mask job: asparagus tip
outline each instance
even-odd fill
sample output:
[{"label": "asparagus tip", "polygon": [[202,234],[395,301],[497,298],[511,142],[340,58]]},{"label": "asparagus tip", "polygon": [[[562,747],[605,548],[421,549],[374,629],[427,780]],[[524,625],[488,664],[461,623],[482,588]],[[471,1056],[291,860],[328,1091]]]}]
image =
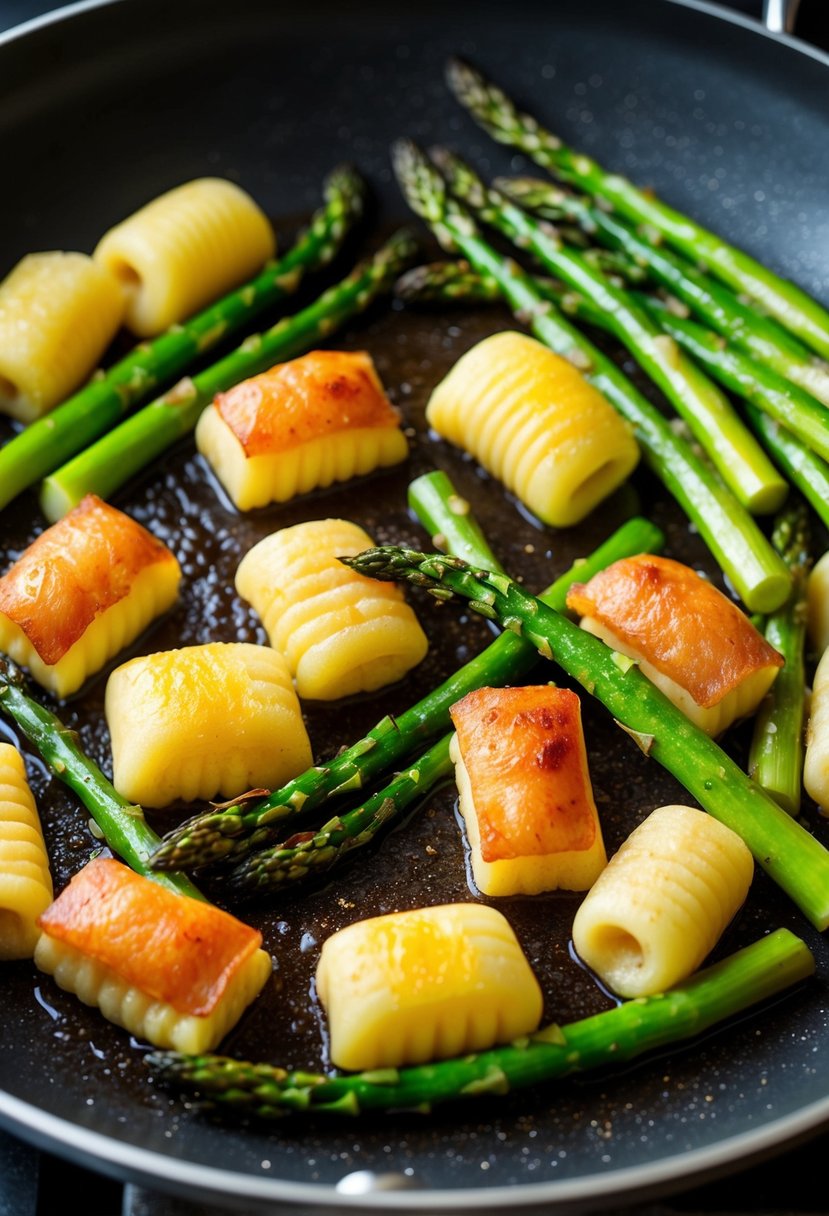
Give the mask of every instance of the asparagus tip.
[{"label": "asparagus tip", "polygon": [[332,197],[338,194],[346,194],[354,208],[361,210],[367,191],[367,186],[364,178],[356,166],[348,162],[342,162],[334,167],[326,177],[324,185],[324,195],[327,201],[331,201]]},{"label": "asparagus tip", "polygon": [[428,219],[434,214],[435,201],[442,203],[445,196],[445,187],[439,175],[429,163],[424,153],[413,140],[404,137],[397,140],[392,144],[391,155],[393,168],[399,184],[410,205],[416,213]]},{"label": "asparagus tip", "polygon": [[451,92],[463,103],[468,95],[475,91],[483,92],[485,84],[484,77],[465,60],[458,56],[451,56],[446,63],[445,74],[446,82]]}]

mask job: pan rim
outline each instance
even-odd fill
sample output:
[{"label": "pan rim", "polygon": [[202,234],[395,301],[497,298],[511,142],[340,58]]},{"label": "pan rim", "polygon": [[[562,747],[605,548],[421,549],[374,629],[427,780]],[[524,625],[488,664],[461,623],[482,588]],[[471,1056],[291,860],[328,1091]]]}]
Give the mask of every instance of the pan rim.
[{"label": "pan rim", "polygon": [[[25,1130],[29,1142],[40,1148],[72,1150],[99,1170],[105,1166],[123,1181],[125,1168],[134,1175],[128,1181],[166,1183],[189,1198],[220,1199],[229,1197],[271,1204],[275,1200],[305,1206],[322,1205],[379,1211],[432,1212],[437,1202],[446,1211],[491,1210],[511,1206],[524,1210],[551,1203],[584,1204],[613,1195],[624,1195],[627,1201],[656,1195],[680,1178],[691,1176],[698,1186],[725,1173],[736,1157],[748,1165],[764,1154],[783,1152],[812,1135],[829,1119],[829,1096],[764,1127],[738,1134],[714,1146],[689,1150],[661,1161],[609,1170],[607,1174],[535,1183],[479,1188],[429,1188],[348,1195],[329,1185],[265,1178],[175,1158],[78,1126],[0,1091],[0,1123],[8,1118],[7,1131]],[[787,1124],[788,1136],[779,1138],[780,1122]]]},{"label": "pan rim", "polygon": [[[661,0],[662,3],[668,3],[702,13],[717,20],[721,20],[780,43],[829,67],[829,52],[813,46],[796,36],[770,30],[759,20],[727,8],[710,0]],[[0,33],[0,51],[13,42],[49,26],[68,21],[78,15],[98,9],[113,7],[129,0],[74,0],[74,2],[46,12],[15,25]]]},{"label": "pan rim", "polygon": [[[261,1204],[279,1203],[330,1208],[419,1213],[433,1210],[437,1203],[447,1212],[502,1209],[506,1204],[525,1210],[551,1204],[581,1207],[618,1195],[628,1202],[664,1193],[686,1178],[698,1185],[726,1174],[736,1161],[746,1168],[763,1155],[783,1153],[829,1126],[829,1096],[759,1127],[734,1135],[717,1144],[683,1152],[661,1161],[610,1169],[605,1174],[508,1186],[441,1188],[348,1195],[330,1185],[264,1177],[168,1156],[78,1125],[12,1095],[0,1088],[0,1127],[43,1150],[80,1162],[120,1180],[157,1188],[160,1182],[169,1193],[216,1202],[229,1198]],[[771,31],[758,20],[706,0],[662,0],[772,40],[829,68],[829,54],[791,35]],[[69,21],[80,15],[126,3],[130,0],[78,0],[12,26],[0,35],[0,52],[38,31]]]}]

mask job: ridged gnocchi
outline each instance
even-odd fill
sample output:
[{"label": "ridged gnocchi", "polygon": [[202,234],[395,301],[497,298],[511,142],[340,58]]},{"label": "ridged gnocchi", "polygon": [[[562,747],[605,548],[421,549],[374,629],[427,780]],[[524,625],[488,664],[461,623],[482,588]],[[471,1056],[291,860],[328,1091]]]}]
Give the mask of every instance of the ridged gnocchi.
[{"label": "ridged gnocchi", "polygon": [[273,789],[312,764],[311,744],[284,656],[269,648],[246,643],[209,643],[138,657],[114,669],[106,683],[105,712],[111,740],[113,782],[120,795],[145,807],[162,807],[179,800],[233,798],[253,788]]},{"label": "ridged gnocchi", "polygon": [[829,648],[823,654],[814,675],[807,732],[803,779],[806,791],[824,812],[829,812]]},{"label": "ridged gnocchi", "polygon": [[58,698],[69,696],[175,602],[181,578],[180,564],[167,546],[129,516],[92,495],[87,495],[70,513],[40,534],[0,580],[0,650],[28,669],[34,679]]},{"label": "ridged gnocchi", "polygon": [[40,932],[36,920],[52,901],[53,890],[49,859],[35,802],[28,783],[23,759],[14,746],[0,742],[0,960],[32,958]]},{"label": "ridged gnocchi", "polygon": [[339,1068],[353,1070],[395,1067],[479,1051],[537,1030],[543,1010],[540,986],[510,924],[497,909],[467,902],[394,913],[356,922],[325,939],[316,971],[317,992],[328,1020],[331,1061]]},{"label": "ridged gnocchi", "polygon": [[696,725],[711,736],[721,734],[731,723],[752,713],[768,691],[783,663],[783,657],[773,649],[738,606],[689,566],[657,555],[642,554],[615,562],[597,574],[586,584],[573,584],[567,595],[567,608],[581,616],[580,627],[603,640],[613,650],[636,661],[643,673]]},{"label": "ridged gnocchi", "polygon": [[428,640],[400,587],[361,576],[337,560],[341,556],[352,556],[374,545],[369,535],[354,523],[339,519],[321,519],[296,525],[268,535],[247,553],[237,569],[235,584],[239,595],[248,601],[262,620],[272,646],[286,656],[300,698],[327,701],[360,692],[370,692],[398,680],[426,656]]},{"label": "ridged gnocchi", "polygon": [[426,420],[443,438],[465,449],[543,522],[556,527],[567,527],[580,521],[627,478],[639,461],[639,449],[628,424],[574,366],[536,340],[516,332],[507,331],[490,336],[466,352],[434,390],[427,405]]},{"label": "ridged gnocchi", "polygon": [[626,839],[580,904],[573,923],[573,943],[580,957],[612,991],[624,997],[648,996],[665,990],[689,976],[706,958],[744,901],[753,878],[753,857],[739,835],[701,810],[681,805],[669,805],[655,809]]},{"label": "ridged gnocchi", "polygon": [[94,260],[122,285],[126,301],[125,324],[136,336],[152,336],[187,318],[258,271],[273,256],[277,242],[270,221],[250,195],[237,184],[223,178],[203,177],[184,183],[155,198],[106,232],[93,251]]},{"label": "ridged gnocchi", "polygon": [[469,842],[473,877],[479,892],[488,896],[530,895],[559,888],[578,892],[590,888],[606,864],[606,853],[588,771],[578,696],[572,690],[540,685],[518,688],[482,688],[468,694],[449,710],[455,730],[450,747],[459,795],[459,806]]},{"label": "ridged gnocchi", "polygon": [[34,954],[36,966],[84,1003],[97,1008],[109,1020],[155,1046],[196,1053],[213,1050],[263,988],[272,972],[272,959],[261,947],[261,934],[216,906],[176,893],[111,858],[98,857],[79,871],[40,918],[41,935]]},{"label": "ridged gnocchi", "polygon": [[118,280],[85,253],[53,251],[26,255],[0,284],[0,411],[26,424],[44,415],[78,388],[93,372],[122,323],[125,309],[125,296]]},{"label": "ridged gnocchi", "polygon": [[366,352],[312,351],[305,356],[283,363],[224,392],[202,414],[196,427],[196,444],[237,508],[244,511],[288,499],[398,463],[409,455],[399,413],[389,402],[370,356]]}]

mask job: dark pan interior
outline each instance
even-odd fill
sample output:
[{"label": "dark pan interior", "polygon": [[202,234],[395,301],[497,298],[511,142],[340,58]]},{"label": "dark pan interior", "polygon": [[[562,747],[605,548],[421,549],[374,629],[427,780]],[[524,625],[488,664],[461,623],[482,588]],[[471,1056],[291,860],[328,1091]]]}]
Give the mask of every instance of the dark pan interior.
[{"label": "dark pan interior", "polygon": [[[424,260],[437,249],[401,200],[389,168],[388,147],[398,135],[454,145],[487,175],[526,166],[480,133],[447,93],[441,70],[452,52],[472,58],[573,143],[663,195],[826,300],[829,287],[827,66],[818,59],[708,11],[646,0],[451,5],[424,2],[399,17],[367,4],[278,6],[251,0],[121,3],[87,9],[0,47],[0,143],[6,189],[0,191],[0,273],[34,248],[90,249],[105,228],[160,191],[209,172],[237,178],[272,215],[284,248],[302,216],[318,203],[322,177],[341,159],[354,161],[372,184],[373,212],[337,268],[402,220],[422,234]],[[390,1206],[606,1205],[739,1165],[812,1131],[829,1115],[825,1012],[829,957],[825,943],[761,873],[719,949],[725,953],[781,924],[804,936],[818,957],[818,979],[771,1007],[695,1044],[619,1071],[437,1112],[348,1124],[291,1122],[268,1128],[222,1124],[148,1083],[140,1046],[20,962],[4,968],[0,1115],[10,1128],[59,1152],[77,1152],[108,1172],[195,1196],[348,1204],[333,1188],[351,1172],[405,1173],[414,1188],[366,1202]],[[408,466],[242,518],[230,507],[187,441],[117,497],[117,503],[169,542],[185,567],[181,603],[123,656],[211,640],[266,640],[259,624],[232,589],[236,564],[252,543],[276,528],[326,514],[356,519],[379,541],[429,542],[405,509],[405,482],[431,467],[445,467],[469,499],[505,566],[539,589],[637,510],[648,514],[668,532],[668,553],[718,577],[709,556],[660,485],[644,470],[576,530],[540,529],[493,481],[427,433],[422,415],[431,387],[477,339],[514,323],[501,308],[430,313],[382,307],[347,329],[331,345],[367,349],[414,433]],[[471,898],[451,788],[445,788],[329,883],[239,913],[260,927],[278,964],[277,979],[224,1044],[230,1053],[315,1069],[326,1064],[324,1027],[313,993],[313,971],[323,937],[360,916],[423,904]],[[342,705],[304,707],[317,756],[330,755],[381,717],[412,702],[491,637],[482,620],[419,597],[414,602],[432,644],[423,666],[398,687]],[[655,805],[688,799],[680,787],[616,729],[601,706],[584,701],[592,777],[610,852]],[[568,951],[573,897],[510,902],[505,908],[544,987],[547,1018],[565,1021],[610,1004]],[[96,847],[83,809],[29,758],[59,888]],[[59,711],[106,770],[110,760],[102,711],[106,670]],[[0,515],[4,567],[43,527],[32,493]],[[826,841],[827,824],[806,804],[803,818]],[[744,757],[747,732],[737,729],[727,746]],[[310,299],[324,279],[316,277],[300,297]],[[172,813],[152,817],[162,832]]]}]

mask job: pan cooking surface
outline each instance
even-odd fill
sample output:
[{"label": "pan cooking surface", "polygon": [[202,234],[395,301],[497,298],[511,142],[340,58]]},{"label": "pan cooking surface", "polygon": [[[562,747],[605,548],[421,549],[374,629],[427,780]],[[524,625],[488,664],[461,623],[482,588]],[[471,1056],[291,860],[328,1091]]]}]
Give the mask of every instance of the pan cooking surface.
[{"label": "pan cooking surface", "polygon": [[[318,203],[322,178],[341,159],[353,160],[372,185],[373,213],[326,282],[402,220],[423,236],[423,261],[438,251],[402,201],[391,176],[387,146],[399,134],[455,146],[487,175],[528,166],[479,132],[443,87],[442,68],[449,53],[465,54],[581,148],[646,184],[819,295],[829,279],[829,241],[818,204],[827,175],[826,68],[814,59],[700,12],[667,4],[513,5],[507,22],[496,6],[426,6],[395,23],[366,9],[314,5],[313,19],[253,3],[160,5],[123,3],[83,12],[0,49],[7,94],[0,106],[0,146],[13,188],[1,194],[2,272],[34,248],[91,249],[103,229],[157,193],[193,176],[211,173],[237,178],[270,213],[285,249],[301,218]],[[383,1197],[390,1206],[427,1204],[423,1187],[455,1206],[499,1204],[508,1185],[511,1203],[588,1198],[678,1181],[808,1131],[829,1114],[825,1040],[827,949],[795,909],[760,872],[748,902],[719,945],[724,954],[784,925],[804,937],[818,957],[818,979],[771,1007],[697,1043],[623,1069],[468,1106],[345,1124],[285,1122],[268,1128],[221,1123],[148,1082],[141,1046],[22,962],[4,968],[0,1112],[13,1129],[61,1149],[69,1142],[119,1174],[208,1194],[324,1201],[350,1172],[406,1173],[420,1189]],[[430,390],[463,352],[485,335],[515,324],[502,308],[424,312],[383,306],[333,339],[331,345],[369,351],[412,433],[409,465],[279,507],[238,516],[187,441],[117,497],[116,503],[172,545],[184,568],[183,592],[178,606],[59,711],[107,772],[110,760],[102,710],[107,670],[134,654],[214,640],[266,641],[256,617],[232,590],[240,557],[264,534],[305,519],[336,515],[357,520],[379,541],[428,547],[428,539],[405,509],[405,483],[433,467],[445,468],[472,505],[503,565],[538,590],[635,512],[645,512],[668,533],[667,553],[719,577],[705,548],[644,468],[577,530],[541,530],[492,480],[428,433],[422,415]],[[231,1054],[314,1070],[327,1065],[324,1026],[312,987],[321,940],[355,918],[471,896],[452,787],[445,787],[330,881],[260,906],[233,909],[261,929],[277,964],[276,981],[222,1045]],[[466,612],[411,595],[432,647],[422,666],[396,687],[334,706],[304,706],[315,755],[329,756],[388,712],[401,711],[490,640],[489,626]],[[583,711],[593,781],[609,853],[653,807],[688,797],[585,697]],[[502,903],[545,990],[545,1019],[564,1021],[608,1007],[611,1002],[569,954],[572,896]],[[28,755],[58,890],[96,847],[83,808]],[[3,568],[43,527],[33,493],[2,513]],[[314,275],[289,311],[316,295],[324,279]],[[742,759],[748,734],[737,729],[727,746]],[[803,812],[825,842],[829,833],[808,803]],[[150,817],[159,832],[174,821],[167,811]],[[201,884],[221,904],[221,887]]]}]

